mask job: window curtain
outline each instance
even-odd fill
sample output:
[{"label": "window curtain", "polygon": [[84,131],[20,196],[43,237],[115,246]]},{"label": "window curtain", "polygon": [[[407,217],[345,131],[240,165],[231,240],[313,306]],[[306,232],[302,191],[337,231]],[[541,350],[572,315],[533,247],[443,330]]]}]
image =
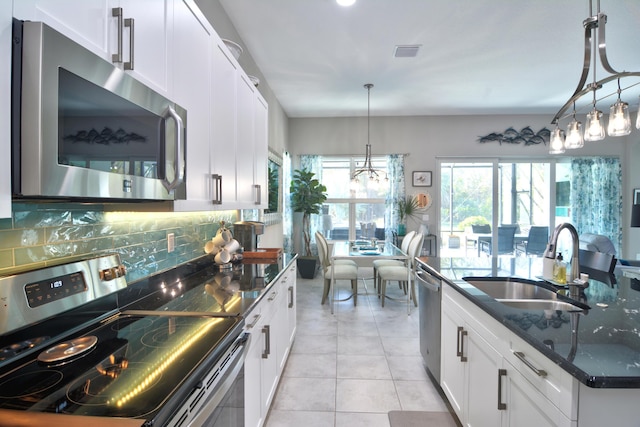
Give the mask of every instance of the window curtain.
[{"label": "window curtain", "polygon": [[291,183],[292,173],[292,165],[290,153],[286,152],[283,155],[282,173],[283,175],[283,194],[286,195],[286,201],[283,212],[283,247],[286,253],[294,253],[294,246],[292,240],[292,222],[293,214],[290,201],[290,195],[289,191]]},{"label": "window curtain", "polygon": [[404,155],[400,154],[387,155],[388,176],[390,184],[390,190],[387,195],[386,202],[392,209],[387,209],[385,215],[385,225],[386,223],[385,236],[388,241],[392,240],[393,233],[397,231],[397,227],[399,223],[399,216],[396,208],[398,201],[406,197],[405,190],[404,157]]},{"label": "window curtain", "polygon": [[619,158],[574,158],[571,162],[571,192],[570,200],[572,209],[571,214],[572,222],[579,234],[586,233],[600,234],[609,237],[619,255],[622,241],[621,214],[622,200],[622,172]]},{"label": "window curtain", "polygon": [[[314,173],[316,178],[322,183],[322,156],[316,155],[300,155],[300,169],[305,171],[305,169]],[[322,228],[322,215],[311,215],[310,220],[311,250],[312,254],[317,254],[317,251],[315,239],[315,232]],[[301,220],[298,222],[293,221],[293,236],[300,236],[295,239],[300,245],[300,249],[298,253],[303,254],[304,251],[301,224]]]}]

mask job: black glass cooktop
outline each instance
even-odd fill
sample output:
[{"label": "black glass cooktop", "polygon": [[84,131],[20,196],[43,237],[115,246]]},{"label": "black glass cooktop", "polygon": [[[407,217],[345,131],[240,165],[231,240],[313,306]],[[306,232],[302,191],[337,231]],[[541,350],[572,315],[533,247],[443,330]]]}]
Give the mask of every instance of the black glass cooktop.
[{"label": "black glass cooktop", "polygon": [[196,367],[212,363],[220,356],[213,351],[222,351],[227,341],[232,340],[243,320],[239,317],[222,318],[173,316],[137,316],[121,315],[116,319],[48,347],[43,351],[36,353],[21,365],[0,377],[0,408],[69,414],[150,419],[177,390],[184,393],[185,381],[198,381],[197,375],[191,375]]}]

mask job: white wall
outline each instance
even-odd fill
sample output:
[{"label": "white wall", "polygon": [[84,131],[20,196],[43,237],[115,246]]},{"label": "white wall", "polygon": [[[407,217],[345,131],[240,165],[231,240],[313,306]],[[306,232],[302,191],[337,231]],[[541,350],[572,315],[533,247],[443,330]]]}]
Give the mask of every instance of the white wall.
[{"label": "white wall", "polygon": [[[410,173],[415,170],[433,171],[433,187],[426,188],[435,200],[439,200],[439,183],[436,168],[438,157],[479,157],[522,158],[550,158],[547,145],[530,146],[489,143],[479,143],[478,138],[493,132],[500,133],[510,127],[519,130],[528,125],[536,132],[544,127],[554,129],[550,122],[553,116],[455,116],[371,117],[371,142],[373,154],[408,153],[405,162],[407,193],[412,194],[425,188],[411,187]],[[299,154],[326,154],[363,155],[367,137],[367,117],[351,118],[294,118],[289,120],[289,145],[294,161]],[[629,228],[632,188],[640,188],[640,171],[631,170],[640,157],[640,131],[635,130],[627,138],[609,138],[596,143],[588,143],[583,149],[567,151],[568,156],[586,156],[597,155],[618,156],[622,159],[623,175],[623,193],[625,197],[623,209],[623,257],[634,258],[640,251],[639,231]],[[435,231],[436,217],[435,210],[430,210],[430,230]]]}]

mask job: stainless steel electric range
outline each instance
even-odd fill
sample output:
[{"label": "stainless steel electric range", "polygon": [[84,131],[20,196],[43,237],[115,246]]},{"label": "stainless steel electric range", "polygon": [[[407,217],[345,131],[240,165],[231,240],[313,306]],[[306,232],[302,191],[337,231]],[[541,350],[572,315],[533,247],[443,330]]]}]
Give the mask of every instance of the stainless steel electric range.
[{"label": "stainless steel electric range", "polygon": [[[243,332],[244,316],[265,286],[265,276],[277,274],[261,265],[241,265],[229,271],[219,273],[208,259],[199,260],[128,286],[124,277],[125,271],[116,254],[65,265],[47,268],[0,279],[0,425],[36,425],[54,420],[69,426],[108,421],[108,425],[183,426],[210,423],[222,409],[221,400],[229,398],[227,390],[242,377],[242,367],[248,334]],[[242,405],[235,405],[234,423],[223,425],[242,425]]]}]

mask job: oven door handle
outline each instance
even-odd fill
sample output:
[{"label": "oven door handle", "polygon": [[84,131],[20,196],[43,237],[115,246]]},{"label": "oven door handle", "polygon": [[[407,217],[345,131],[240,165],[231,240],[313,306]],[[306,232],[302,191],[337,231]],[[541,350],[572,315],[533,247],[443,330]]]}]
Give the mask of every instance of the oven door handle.
[{"label": "oven door handle", "polygon": [[222,379],[213,385],[214,389],[212,395],[208,397],[207,401],[202,407],[198,409],[196,416],[186,425],[191,426],[202,426],[214,412],[224,397],[233,385],[243,367],[248,349],[248,343],[250,334],[244,333],[235,341],[234,346],[242,347],[233,354],[232,359],[227,362],[227,367]]}]

